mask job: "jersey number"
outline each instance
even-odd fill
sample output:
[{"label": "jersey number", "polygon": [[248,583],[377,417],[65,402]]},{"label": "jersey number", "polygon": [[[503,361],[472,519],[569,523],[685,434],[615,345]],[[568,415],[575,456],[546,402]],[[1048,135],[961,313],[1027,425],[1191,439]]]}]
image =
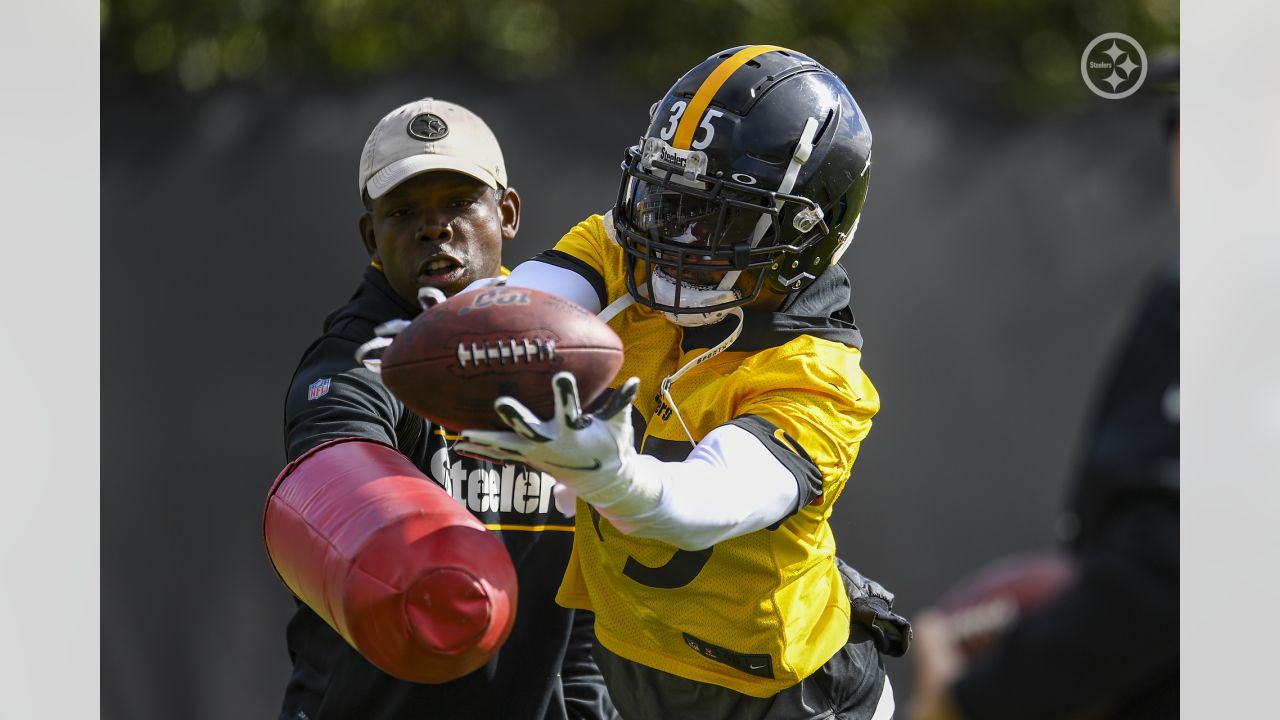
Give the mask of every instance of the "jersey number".
[{"label": "jersey number", "polygon": [[713,546],[697,551],[677,550],[666,563],[658,567],[649,567],[639,562],[632,556],[628,556],[623,571],[624,575],[645,586],[664,589],[672,589],[686,586],[699,574],[710,558],[715,546]]},{"label": "jersey number", "polygon": [[[623,574],[642,585],[662,589],[673,589],[686,586],[698,575],[709,560],[714,550],[713,546],[697,551],[678,549],[665,564],[655,567],[645,565],[629,554],[623,569]],[[598,539],[604,541],[599,526],[600,517],[595,508],[591,507],[592,519]]]}]

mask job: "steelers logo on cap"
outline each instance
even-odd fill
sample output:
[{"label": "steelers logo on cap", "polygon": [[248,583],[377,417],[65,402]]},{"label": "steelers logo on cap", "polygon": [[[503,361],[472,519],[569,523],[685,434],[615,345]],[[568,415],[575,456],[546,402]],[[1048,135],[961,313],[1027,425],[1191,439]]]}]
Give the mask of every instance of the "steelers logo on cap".
[{"label": "steelers logo on cap", "polygon": [[437,141],[447,136],[449,132],[448,126],[443,119],[433,113],[422,113],[412,119],[407,128],[408,134],[425,141]]}]

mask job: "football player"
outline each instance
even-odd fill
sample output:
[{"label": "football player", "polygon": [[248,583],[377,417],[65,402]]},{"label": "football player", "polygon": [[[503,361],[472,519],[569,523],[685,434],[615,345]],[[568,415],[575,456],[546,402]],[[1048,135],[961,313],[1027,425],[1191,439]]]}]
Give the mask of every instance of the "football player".
[{"label": "football player", "polygon": [[866,119],[841,79],[802,52],[760,44],[718,52],[689,71],[652,107],[645,135],[625,153],[619,196],[613,211],[584,220],[553,247],[515,269],[507,284],[549,290],[603,315],[625,343],[625,361],[617,380],[591,413],[583,411],[572,375],[557,375],[555,416],[538,419],[515,398],[499,398],[494,407],[513,431],[464,430],[457,451],[532,466],[558,478],[557,501],[576,501],[577,536],[558,602],[596,613],[596,656],[618,710],[627,718],[888,718],[893,712],[892,692],[876,644],[903,649],[909,627],[890,611],[891,595],[850,572],[855,615],[872,603],[871,642],[850,642],[850,606],[829,521],[879,406],[878,393],[861,367],[861,337],[850,309],[850,283],[839,261],[854,236],[868,187],[872,137]]}]

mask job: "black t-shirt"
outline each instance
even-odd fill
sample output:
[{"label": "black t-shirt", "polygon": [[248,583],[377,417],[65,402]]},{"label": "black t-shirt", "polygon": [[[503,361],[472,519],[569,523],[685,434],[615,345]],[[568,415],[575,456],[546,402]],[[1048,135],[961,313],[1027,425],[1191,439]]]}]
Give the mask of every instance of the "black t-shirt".
[{"label": "black t-shirt", "polygon": [[374,327],[391,319],[411,319],[419,310],[397,296],[379,270],[369,267],[352,299],[326,319],[323,333],[305,353],[295,373],[286,399],[284,423],[287,458],[291,461],[324,441],[347,437],[371,438],[395,447],[502,539],[516,568],[519,585],[517,615],[508,641],[484,667],[462,678],[440,685],[414,684],[387,675],[368,662],[302,602],[287,629],[288,650],[294,665],[280,720],[471,718],[544,719],[614,717],[591,653],[592,615],[559,607],[554,600],[572,545],[574,522],[556,510],[551,491],[555,480],[535,470],[462,458],[450,451],[443,430],[409,411],[385,387],[375,373],[355,363],[355,349],[374,336]]}]

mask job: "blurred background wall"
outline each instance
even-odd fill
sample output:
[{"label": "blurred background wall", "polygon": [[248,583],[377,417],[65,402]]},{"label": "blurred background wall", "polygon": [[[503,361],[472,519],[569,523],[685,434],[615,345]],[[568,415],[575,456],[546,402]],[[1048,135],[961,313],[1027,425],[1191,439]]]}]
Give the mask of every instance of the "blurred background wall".
[{"label": "blurred background wall", "polygon": [[[1137,37],[1151,57],[1178,44],[1177,0],[932,2],[756,0],[670,4],[475,0],[465,3],[353,0],[201,2],[102,0],[101,217],[102,245],[102,711],[105,718],[274,718],[288,671],[283,632],[293,604],[265,561],[259,520],[266,490],[283,463],[281,403],[294,366],[326,316],[352,293],[366,260],[357,233],[356,167],[364,138],[385,111],[427,94],[465,104],[489,121],[503,145],[511,181],[525,199],[522,229],[507,254],[510,265],[548,246],[585,214],[609,208],[616,194],[622,150],[644,130],[648,108],[681,72],[725,46],[767,41],[808,52],[843,76],[868,117],[876,140],[871,190],[857,239],[843,261],[853,280],[855,312],[865,337],[865,365],[884,402],[834,519],[842,556],[895,591],[906,615],[918,611],[973,567],[1006,552],[1049,546],[1092,392],[1149,273],[1176,261],[1178,237],[1160,103],[1140,95],[1108,102],[1087,92],[1079,76],[1080,52],[1099,33],[1117,31]],[[900,701],[911,688],[909,661],[890,661]]]}]

